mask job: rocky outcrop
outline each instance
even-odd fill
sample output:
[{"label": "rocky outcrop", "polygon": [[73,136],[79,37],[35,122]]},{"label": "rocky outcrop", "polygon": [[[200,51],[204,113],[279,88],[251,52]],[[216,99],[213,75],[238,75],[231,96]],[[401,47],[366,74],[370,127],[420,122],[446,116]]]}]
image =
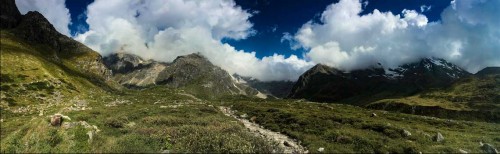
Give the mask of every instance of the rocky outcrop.
[{"label": "rocky outcrop", "polygon": [[17,7],[15,3],[15,0],[3,0],[1,1],[0,10],[0,28],[13,28],[17,26],[22,17],[22,16]]}]

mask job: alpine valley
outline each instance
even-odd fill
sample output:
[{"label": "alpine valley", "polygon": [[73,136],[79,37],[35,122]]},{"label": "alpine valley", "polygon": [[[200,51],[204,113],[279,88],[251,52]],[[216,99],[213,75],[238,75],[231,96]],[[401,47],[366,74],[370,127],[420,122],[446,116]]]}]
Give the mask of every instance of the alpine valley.
[{"label": "alpine valley", "polygon": [[260,81],[254,78],[230,73],[209,61],[203,54],[194,52],[188,55],[180,56],[171,62],[155,61],[121,51],[103,57],[97,52],[77,41],[58,32],[40,12],[31,11],[22,16],[13,0],[2,0],[1,11],[1,58],[0,95],[1,153],[8,153],[215,153],[464,153],[497,153],[500,146],[500,67],[487,67],[473,74],[443,59],[432,57],[425,58],[393,68],[377,65],[366,69],[347,71],[321,64],[314,66],[301,75],[297,81]]}]

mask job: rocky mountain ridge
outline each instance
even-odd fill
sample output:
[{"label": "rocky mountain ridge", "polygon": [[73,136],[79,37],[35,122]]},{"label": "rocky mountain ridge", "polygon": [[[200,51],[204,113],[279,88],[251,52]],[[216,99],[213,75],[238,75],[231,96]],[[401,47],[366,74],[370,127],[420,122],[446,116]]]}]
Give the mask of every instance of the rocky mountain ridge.
[{"label": "rocky mountain ridge", "polygon": [[177,57],[173,62],[169,63],[160,62],[152,60],[146,60],[136,55],[124,53],[116,53],[104,58],[104,62],[108,68],[112,70],[114,79],[124,86],[131,88],[147,88],[153,86],[164,86],[172,88],[177,88],[186,89],[193,93],[204,95],[209,98],[225,95],[238,95],[257,96],[263,98],[267,97],[258,91],[244,84],[237,82],[231,75],[221,68],[212,64],[211,62],[202,55],[197,53]]},{"label": "rocky mountain ridge", "polygon": [[350,99],[357,100],[355,97],[374,96],[387,97],[392,95],[397,96],[401,96],[410,95],[426,89],[446,86],[463,77],[470,76],[471,74],[457,66],[438,58],[424,58],[419,61],[402,65],[396,68],[391,68],[385,69],[381,66],[347,72],[321,64],[319,64],[307,71],[302,75],[294,86],[288,97],[293,98],[304,98],[317,101],[337,101]]},{"label": "rocky mountain ridge", "polygon": [[106,68],[102,62],[102,58],[100,54],[79,42],[74,40],[73,39],[58,32],[54,27],[43,15],[36,11],[30,11],[24,15],[21,15],[16,5],[14,0],[6,0],[2,2],[0,20],[1,18],[1,28],[9,31],[15,34],[17,38],[19,38],[31,44],[48,47],[51,50],[46,50],[45,53],[40,53],[50,60],[59,63],[67,62],[72,64],[74,68],[85,74],[89,74],[98,80],[107,80],[111,76],[110,71]]}]

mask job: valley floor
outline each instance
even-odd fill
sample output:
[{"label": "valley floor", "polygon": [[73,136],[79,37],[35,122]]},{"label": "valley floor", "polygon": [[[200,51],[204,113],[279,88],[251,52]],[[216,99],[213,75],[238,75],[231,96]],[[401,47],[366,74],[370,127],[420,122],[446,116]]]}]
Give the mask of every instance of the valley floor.
[{"label": "valley floor", "polygon": [[[290,148],[303,153],[307,149],[310,153],[323,152],[370,152],[382,153],[389,152],[407,153],[430,152],[484,152],[480,143],[488,144],[496,147],[500,147],[500,124],[490,123],[450,120],[367,109],[346,105],[305,102],[298,100],[266,100],[242,98],[229,98],[217,100],[203,100],[186,94],[182,91],[157,88],[139,91],[128,91],[119,94],[103,93],[92,93],[87,96],[69,97],[62,96],[65,103],[48,106],[52,103],[43,103],[25,110],[21,105],[1,109],[1,152],[175,152],[212,152],[251,153],[255,152],[270,153],[290,152]],[[61,127],[50,126],[50,116],[59,112],[69,118],[64,120]],[[255,132],[286,135],[286,140],[270,140],[262,135],[257,136]],[[245,125],[262,126],[259,130],[248,129]],[[439,132],[444,138],[435,138]]]}]

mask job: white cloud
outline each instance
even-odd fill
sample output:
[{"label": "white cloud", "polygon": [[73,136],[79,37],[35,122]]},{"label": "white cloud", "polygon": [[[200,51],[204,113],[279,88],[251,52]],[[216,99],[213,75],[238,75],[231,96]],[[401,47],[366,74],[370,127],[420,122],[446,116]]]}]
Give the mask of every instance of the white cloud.
[{"label": "white cloud", "polygon": [[78,35],[74,38],[104,55],[119,51],[123,51],[162,61],[172,61],[178,56],[198,52],[204,55],[213,63],[232,73],[237,73],[244,76],[251,76],[264,81],[275,80],[296,80],[301,73],[310,68],[313,64],[300,59],[295,56],[285,57],[277,54],[259,59],[255,57],[255,52],[246,52],[236,49],[228,44],[221,43],[221,39],[245,39],[255,33],[249,20],[252,14],[243,10],[231,0],[220,0],[202,1],[194,0],[146,1],[124,0],[98,0],[88,6],[87,13],[87,21],[90,31]]},{"label": "white cloud", "polygon": [[425,5],[421,5],[423,6],[420,6],[420,10],[422,13],[425,12],[430,11],[432,7],[433,6],[428,5],[430,6]]},{"label": "white cloud", "polygon": [[67,36],[70,36],[69,32],[70,32],[68,27],[71,22],[70,14],[68,9],[66,8],[65,4],[65,0],[42,0],[44,1],[38,0],[16,0],[16,4],[21,14],[25,14],[29,11],[38,11],[54,26],[56,30],[63,34]]},{"label": "white cloud", "polygon": [[[441,57],[453,62],[474,73],[485,66],[500,66],[500,20],[497,19],[500,12],[495,6],[500,6],[500,1],[494,0],[485,0],[481,1],[467,0],[453,2],[451,6],[445,9],[442,14],[442,21],[429,23],[426,16],[413,10],[403,10],[401,14],[394,14],[377,10],[365,15],[359,15],[362,11],[361,2],[356,0],[341,0],[340,2],[329,6],[322,14],[320,24],[310,21],[306,23],[296,32],[291,42],[296,42],[291,47],[298,46],[310,51],[305,56],[315,63],[321,63],[347,70],[366,68],[379,62],[388,67],[392,67],[426,57]],[[290,39],[290,35],[285,35],[283,39]]]}]

